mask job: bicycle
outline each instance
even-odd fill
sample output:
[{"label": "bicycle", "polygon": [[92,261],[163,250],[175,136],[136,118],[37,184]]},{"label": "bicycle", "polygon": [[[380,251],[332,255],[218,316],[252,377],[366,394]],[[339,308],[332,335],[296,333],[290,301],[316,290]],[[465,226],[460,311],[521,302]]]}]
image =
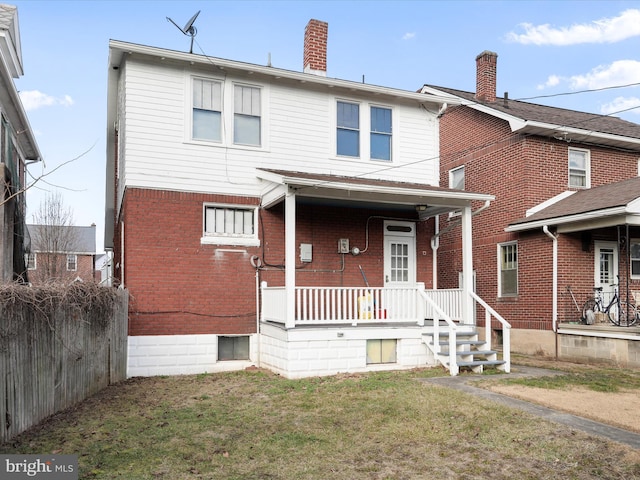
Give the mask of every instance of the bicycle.
[{"label": "bicycle", "polygon": [[588,299],[584,304],[582,311],[582,317],[584,322],[589,325],[594,324],[598,313],[606,314],[610,322],[617,326],[633,326],[639,319],[640,314],[635,304],[627,301],[622,302],[618,294],[618,285],[613,285],[614,293],[609,303],[605,306],[603,295],[603,287],[594,287],[594,296]]}]

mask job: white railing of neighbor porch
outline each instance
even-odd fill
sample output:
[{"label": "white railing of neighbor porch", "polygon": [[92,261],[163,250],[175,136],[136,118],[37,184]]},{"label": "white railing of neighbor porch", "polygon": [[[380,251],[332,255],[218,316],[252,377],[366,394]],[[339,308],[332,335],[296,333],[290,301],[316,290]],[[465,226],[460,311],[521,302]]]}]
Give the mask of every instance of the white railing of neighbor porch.
[{"label": "white railing of neighbor porch", "polygon": [[262,321],[271,321],[279,323],[286,323],[286,291],[284,286],[272,287],[268,287],[266,282],[262,282],[261,287],[262,294],[261,297],[261,317]]},{"label": "white railing of neighbor porch", "polygon": [[486,349],[491,351],[492,325],[492,318],[495,318],[502,327],[502,341],[503,359],[506,363],[500,368],[507,373],[510,373],[510,344],[511,324],[508,322],[474,292],[470,292],[470,294],[474,300],[480,304],[485,309],[485,335]]},{"label": "white railing of neighbor porch", "polygon": [[[462,308],[462,304],[463,294],[462,289],[438,289],[434,290],[425,290],[426,295],[440,308],[445,312],[450,319],[461,322],[463,321]],[[437,312],[434,311],[429,302],[427,302],[426,318],[433,318]],[[465,323],[471,323],[469,322],[462,322]]]}]

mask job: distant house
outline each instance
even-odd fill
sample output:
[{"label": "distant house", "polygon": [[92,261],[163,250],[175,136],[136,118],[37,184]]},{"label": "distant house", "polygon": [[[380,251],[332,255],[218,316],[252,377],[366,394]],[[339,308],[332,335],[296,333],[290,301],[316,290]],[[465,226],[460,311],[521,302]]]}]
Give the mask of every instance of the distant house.
[{"label": "distant house", "polygon": [[13,80],[23,75],[22,57],[17,8],[9,5],[0,4],[0,223],[0,283],[21,279],[20,274],[25,271],[25,218],[26,206],[24,190],[26,183],[26,168],[28,163],[41,161],[41,156],[33,133]]},{"label": "distant house", "polygon": [[[450,98],[327,77],[327,23],[312,19],[305,30],[301,72],[115,41],[110,42],[108,94],[105,248],[113,249],[114,283],[130,290],[128,375],[182,374],[238,369],[257,364],[291,378],[345,372],[411,368],[442,363],[455,375],[461,365],[479,369],[490,363],[508,369],[508,347],[504,361],[475,337],[471,275],[472,204],[476,201],[487,207],[494,196],[439,186],[437,113]],[[437,281],[434,245],[435,217],[457,213],[462,226],[456,235],[465,252],[462,269],[467,273],[460,287],[446,291],[434,290]],[[454,342],[464,332],[467,340]],[[480,345],[474,354],[469,345]]]},{"label": "distant house", "polygon": [[[425,94],[449,97],[454,103],[440,112],[440,181],[452,189],[491,192],[496,197],[491,207],[474,221],[473,258],[474,285],[478,294],[493,305],[513,326],[512,349],[524,353],[542,353],[569,359],[601,360],[639,366],[640,329],[616,326],[601,314],[592,325],[584,325],[583,302],[594,293],[594,287],[602,287],[607,303],[617,287],[624,303],[636,304],[640,287],[640,126],[618,118],[540,105],[496,96],[497,54],[486,51],[477,56],[476,93],[425,84],[422,90]],[[455,214],[440,216],[440,229],[447,232],[440,236],[440,288],[457,287],[462,270],[461,249],[453,224],[458,221]]]},{"label": "distant house", "polygon": [[30,283],[35,284],[78,281],[89,282],[96,282],[96,226],[57,226],[28,224],[27,227],[31,243],[30,251],[26,256],[27,270]]}]

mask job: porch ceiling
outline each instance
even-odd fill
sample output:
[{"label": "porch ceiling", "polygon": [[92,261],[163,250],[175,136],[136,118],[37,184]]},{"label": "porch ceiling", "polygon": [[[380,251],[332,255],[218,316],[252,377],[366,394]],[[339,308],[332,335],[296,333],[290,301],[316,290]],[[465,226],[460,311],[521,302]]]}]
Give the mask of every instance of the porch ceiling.
[{"label": "porch ceiling", "polygon": [[421,184],[354,177],[275,170],[257,169],[257,176],[269,183],[262,197],[262,206],[268,208],[281,202],[287,193],[293,193],[301,202],[326,205],[338,207],[345,206],[363,208],[381,208],[399,211],[417,211],[421,218],[427,218],[437,215],[459,210],[474,201],[493,201],[495,196],[449,189]]}]

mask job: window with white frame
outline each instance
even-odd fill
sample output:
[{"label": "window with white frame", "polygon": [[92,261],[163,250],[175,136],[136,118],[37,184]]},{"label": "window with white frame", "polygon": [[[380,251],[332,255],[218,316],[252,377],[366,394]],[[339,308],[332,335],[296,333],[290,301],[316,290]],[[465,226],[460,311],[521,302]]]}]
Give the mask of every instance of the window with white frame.
[{"label": "window with white frame", "polygon": [[630,264],[631,274],[632,278],[640,278],[640,239],[632,239],[630,246],[630,260],[631,266]]},{"label": "window with white frame", "polygon": [[25,262],[28,270],[36,270],[36,254],[34,253],[30,253],[25,255]]},{"label": "window with white frame", "polygon": [[371,106],[371,119],[370,158],[378,160],[391,160],[392,140],[392,110],[387,108]]},{"label": "window with white frame", "polygon": [[222,82],[198,78],[194,78],[192,86],[192,139],[198,140],[218,142],[222,142]]},{"label": "window with white frame", "polygon": [[499,296],[515,296],[518,292],[518,263],[517,242],[510,242],[508,243],[498,244],[499,282]]},{"label": "window with white frame", "polygon": [[590,188],[590,154],[589,150],[569,148],[569,157],[568,161],[569,175],[569,187],[580,188]]},{"label": "window with white frame", "polygon": [[358,104],[340,101],[337,101],[337,155],[341,156],[360,157],[360,109]]},{"label": "window with white frame", "polygon": [[449,171],[449,188],[457,190],[465,190],[465,166],[461,166],[456,168]]},{"label": "window with white frame", "polygon": [[240,85],[235,85],[234,90],[234,144],[257,146],[261,146],[261,92],[259,88],[255,87]]},{"label": "window with white frame", "polygon": [[258,245],[258,239],[256,226],[257,220],[257,209],[252,207],[222,206],[218,205],[204,205],[204,232],[203,243],[208,243],[238,245]]},{"label": "window with white frame", "polygon": [[67,271],[77,271],[77,255],[73,254],[68,254],[67,256],[66,254],[66,259]]}]

